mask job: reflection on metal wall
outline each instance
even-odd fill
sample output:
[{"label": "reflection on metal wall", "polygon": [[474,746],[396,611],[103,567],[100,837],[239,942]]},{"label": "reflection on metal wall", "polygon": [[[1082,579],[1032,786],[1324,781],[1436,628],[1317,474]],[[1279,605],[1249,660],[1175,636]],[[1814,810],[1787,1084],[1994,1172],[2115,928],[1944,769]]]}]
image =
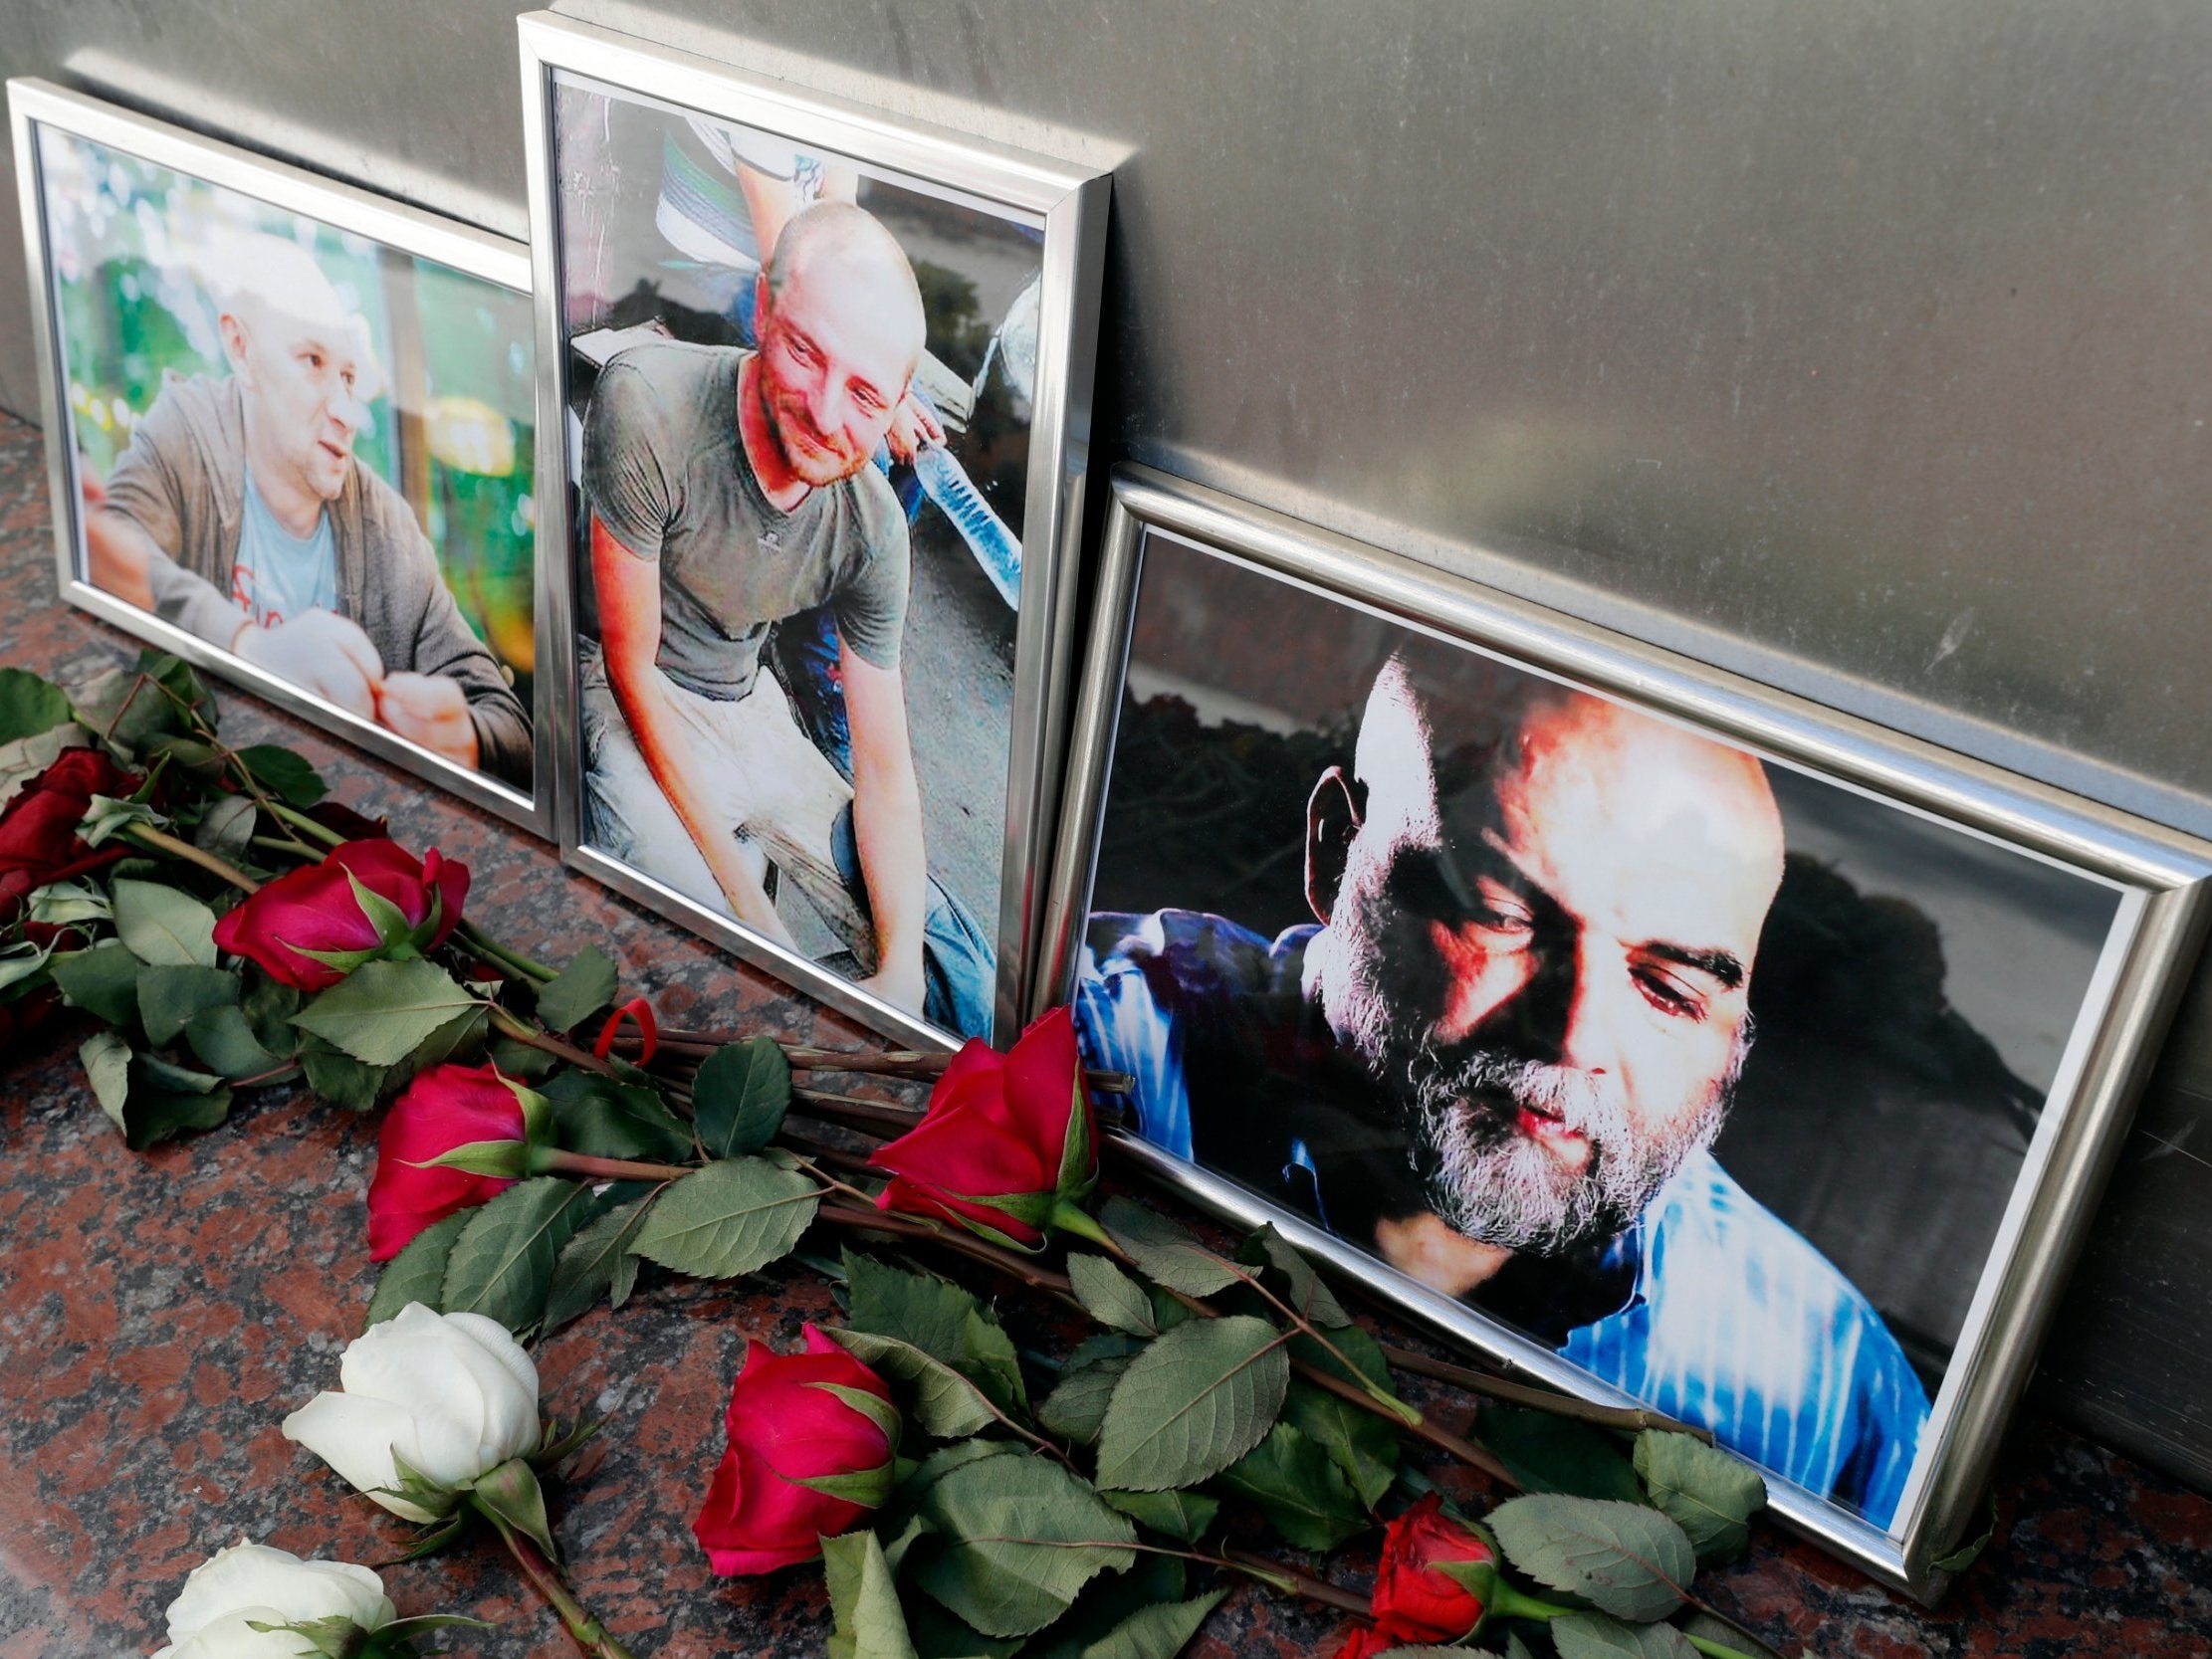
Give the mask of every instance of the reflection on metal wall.
[{"label": "reflection on metal wall", "polygon": [[[2200,833],[2212,831],[2212,587],[2197,574],[2212,515],[2212,11],[2186,0],[1786,4],[1610,0],[1163,0],[1112,9],[1028,0],[570,0],[568,13],[711,53],[745,49],[753,65],[1017,143],[1064,148],[1069,129],[1120,155],[1101,379],[1103,447],[1240,493]],[[519,236],[525,220],[512,5],[476,0],[302,10],[282,0],[0,0],[0,67],[84,86]],[[2046,1363],[2047,1388],[2120,1437],[2212,1475],[2212,1340],[2199,1319],[2212,1277],[2212,1015],[2184,1022],[2150,1098],[2068,1321]],[[24,295],[0,288],[0,404],[34,407]]]}]

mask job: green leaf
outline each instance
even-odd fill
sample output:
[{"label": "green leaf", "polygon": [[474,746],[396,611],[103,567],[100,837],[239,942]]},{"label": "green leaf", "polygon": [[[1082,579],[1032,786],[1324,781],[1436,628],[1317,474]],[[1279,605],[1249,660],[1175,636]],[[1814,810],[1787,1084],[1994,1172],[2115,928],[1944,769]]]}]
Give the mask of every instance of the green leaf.
[{"label": "green leaf", "polygon": [[923,1496],[919,1510],[943,1537],[943,1549],[917,1572],[921,1586],[959,1617],[990,1636],[1022,1636],[1041,1629],[1066,1611],[1086,1583],[1100,1571],[1128,1569],[1134,1558],[1135,1526],[1068,1470],[1037,1455],[1015,1454],[967,1462],[936,1481]]},{"label": "green leaf", "polygon": [[694,1154],[691,1130],[668,1110],[654,1089],[619,1082],[597,1074],[570,1068],[548,1080],[542,1092],[553,1112],[553,1142],[564,1149],[593,1156],[660,1162],[687,1160]]},{"label": "green leaf", "polygon": [[109,939],[84,950],[62,953],[51,958],[49,972],[70,1005],[86,1009],[106,1024],[122,1029],[134,1028],[138,1017],[137,978],[144,967],[120,940]]},{"label": "green leaf", "polygon": [[1139,1350],[1132,1339],[1130,1352],[1100,1356],[1080,1364],[1071,1362],[1062,1372],[1059,1380],[1038,1410],[1039,1421],[1049,1432],[1081,1445],[1096,1443],[1114,1389]]},{"label": "green leaf", "polygon": [[1538,1409],[1489,1404],[1482,1410],[1477,1431],[1484,1445],[1496,1453],[1524,1493],[1564,1493],[1579,1497],[1644,1503],[1644,1491],[1631,1464],[1608,1435],[1587,1424]]},{"label": "green leaf", "polygon": [[848,1293],[848,1321],[853,1329],[906,1341],[968,1376],[1002,1410],[1027,1409],[1027,1395],[1013,1345],[987,1304],[964,1289],[936,1277],[902,1271],[866,1254],[847,1251],[841,1255]]},{"label": "green leaf", "polygon": [[213,703],[188,667],[176,659],[147,650],[133,669],[114,669],[98,676],[79,689],[72,700],[72,712],[78,721],[110,745],[133,757],[141,756],[161,736],[187,732],[186,709],[197,708],[212,726]]},{"label": "green leaf", "polygon": [[914,1596],[905,1608],[908,1626],[919,1659],[1006,1659],[1025,1645],[1026,1637],[992,1638],[977,1631],[945,1609],[940,1603],[925,1596]]},{"label": "green leaf", "polygon": [[1236,1260],[1248,1266],[1270,1265],[1282,1278],[1287,1303],[1315,1325],[1327,1329],[1349,1328],[1353,1323],[1349,1313],[1319,1277],[1308,1259],[1268,1224],[1264,1224],[1238,1248]]},{"label": "green leaf", "polygon": [[[489,1046],[488,1058],[504,1076],[534,1084],[544,1081],[563,1063],[557,1057],[503,1036],[496,1036]],[[562,1075],[591,1076],[596,1074],[569,1073]]]},{"label": "green leaf", "polygon": [[1326,1552],[1373,1525],[1357,1495],[1327,1451],[1290,1423],[1280,1421],[1258,1446],[1221,1474],[1221,1485],[1257,1505],[1277,1532],[1295,1548]]},{"label": "green leaf", "polygon": [[140,961],[152,966],[216,965],[217,953],[211,937],[216,919],[211,909],[178,889],[154,882],[118,879],[111,886],[117,935]]},{"label": "green leaf", "polygon": [[369,1066],[328,1047],[302,1047],[299,1058],[311,1088],[322,1099],[360,1115],[373,1110],[390,1077],[391,1068]]},{"label": "green leaf", "polygon": [[296,752],[278,745],[256,744],[238,750],[235,757],[245,764],[266,792],[277,795],[291,806],[304,809],[314,806],[328,795],[328,787],[310,762]]},{"label": "green leaf", "polygon": [[[279,1081],[268,1074],[279,1073],[291,1077],[288,1059],[270,1053],[259,1042],[239,1005],[224,1003],[198,1011],[186,1022],[185,1035],[192,1052],[210,1069],[234,1081],[249,1078]],[[147,970],[151,972],[187,970]]]},{"label": "green leaf", "polygon": [[216,796],[205,809],[191,837],[194,846],[235,864],[248,857],[258,809],[252,798],[242,795]]},{"label": "green leaf", "polygon": [[380,1275],[364,1321],[364,1330],[394,1317],[407,1305],[417,1302],[436,1312],[443,1312],[442,1291],[446,1270],[453,1245],[475,1212],[464,1210],[440,1220],[416,1235],[400,1252],[386,1263]]},{"label": "green leaf", "polygon": [[634,1253],[677,1271],[705,1278],[727,1278],[754,1271],[789,1253],[812,1221],[822,1193],[813,1181],[759,1157],[716,1161],[666,1186],[632,1246]]},{"label": "green leaf", "polygon": [[1206,1297],[1240,1281],[1239,1270],[1214,1252],[1205,1249],[1187,1231],[1157,1212],[1125,1198],[1108,1199],[1100,1215],[1107,1232],[1137,1263],[1140,1269],[1162,1286],[1191,1296]]},{"label": "green leaf", "polygon": [[297,989],[273,978],[257,967],[249,965],[245,969],[245,991],[241,1001],[241,1008],[258,1041],[267,1049],[281,1058],[289,1058],[297,1054],[305,1038],[290,1021],[300,1005],[302,995]]},{"label": "green leaf", "polygon": [[1158,1335],[1147,1290],[1104,1257],[1085,1253],[1068,1255],[1065,1266],[1076,1297],[1093,1317],[1110,1329],[1138,1336]]},{"label": "green leaf", "polygon": [[903,1386],[906,1416],[927,1434],[944,1439],[959,1439],[976,1434],[999,1420],[1002,1410],[978,1383],[948,1363],[899,1339],[848,1329],[825,1333],[885,1378]]},{"label": "green leaf", "polygon": [[612,1004],[618,984],[616,962],[595,944],[586,944],[556,976],[538,990],[536,1007],[539,1018],[549,1030],[565,1033]]},{"label": "green leaf", "polygon": [[185,966],[148,966],[137,976],[136,987],[141,1025],[149,1042],[158,1047],[170,1044],[181,1034],[192,1017],[208,1009],[237,1005],[241,988],[238,974],[210,966],[189,965]]},{"label": "green leaf", "polygon": [[710,1157],[732,1157],[754,1152],[767,1145],[781,1126],[790,1098],[790,1071],[783,1053],[771,1038],[757,1037],[715,1050],[700,1066],[694,1084],[693,1098],[698,1135]]},{"label": "green leaf", "polygon": [[1247,1316],[1193,1321],[1163,1335],[1132,1362],[1115,1387],[1101,1428],[1097,1476],[1102,1486],[1131,1490],[1161,1490],[1202,1482],[1241,1457],[1264,1438],[1280,1410],[1289,1378],[1289,1361],[1281,1334],[1265,1321]]},{"label": "green leaf", "polygon": [[1998,1518],[1995,1493],[1992,1489],[1984,1494],[1985,1525],[1979,1534],[1932,1560],[1930,1564],[1934,1570],[1952,1573],[1961,1572],[1975,1561],[1994,1539]]},{"label": "green leaf", "polygon": [[311,1000],[293,1022],[368,1066],[390,1066],[404,1059],[435,1032],[473,1007],[479,1000],[436,964],[425,959],[369,961]]},{"label": "green leaf", "polygon": [[1189,1643],[1211,1612],[1228,1593],[1224,1586],[1190,1600],[1161,1603],[1138,1609],[1103,1633],[1084,1641],[1079,1637],[1056,1642],[1036,1651],[1035,1659],[1172,1659]]},{"label": "green leaf", "polygon": [[1518,1497],[1495,1509],[1487,1519],[1511,1564],[1553,1589],[1581,1596],[1604,1611],[1636,1623],[1664,1618],[1683,1604],[1696,1567],[1693,1548],[1679,1526],[1665,1515],[1642,1505],[1551,1494]]},{"label": "green leaf", "polygon": [[[1697,1637],[1745,1655],[1750,1659],[1784,1659],[1780,1653],[1743,1628],[1723,1618],[1693,1609],[1673,1623],[1687,1637]],[[1813,1650],[1808,1648],[1803,1651],[1810,1658]]]},{"label": "green leaf", "polygon": [[555,1261],[541,1326],[541,1334],[550,1334],[590,1310],[603,1297],[610,1297],[616,1307],[626,1300],[636,1272],[636,1259],[629,1251],[647,1215],[648,1199],[641,1197],[604,1213],[582,1229],[563,1247]]},{"label": "green leaf", "polygon": [[1100,1495],[1110,1505],[1151,1530],[1184,1543],[1194,1544],[1212,1527],[1219,1507],[1219,1500],[1199,1492],[1184,1490],[1161,1492],[1131,1492],[1104,1490]]},{"label": "green leaf", "polygon": [[1635,1448],[1635,1468],[1649,1490],[1651,1502],[1684,1529],[1701,1563],[1713,1564],[1734,1558],[1748,1543],[1750,1518],[1766,1505],[1766,1490],[1759,1472],[1747,1463],[1688,1434],[1648,1429],[1639,1435]]},{"label": "green leaf", "polygon": [[1561,1659],[1697,1659],[1697,1650],[1675,1628],[1663,1623],[1630,1624],[1601,1612],[1577,1612],[1550,1621],[1548,1627]]},{"label": "green leaf", "polygon": [[1399,1455],[1398,1433],[1388,1421],[1336,1394],[1305,1381],[1292,1380],[1281,1416],[1319,1446],[1346,1477],[1361,1504],[1372,1510],[1392,1486],[1397,1474]]},{"label": "green leaf", "polygon": [[79,1047],[79,1055],[98,1103],[118,1130],[127,1133],[126,1108],[128,1100],[131,1051],[127,1042],[112,1032],[104,1031],[95,1034]]},{"label": "green leaf", "polygon": [[141,1150],[187,1129],[211,1129],[221,1124],[228,1114],[232,1095],[219,1079],[166,1063],[153,1056],[133,1054],[126,1043],[112,1032],[98,1032],[79,1049],[97,1099],[132,1150]]},{"label": "green leaf", "polygon": [[893,1573],[876,1534],[865,1529],[821,1541],[825,1580],[834,1626],[827,1643],[828,1659],[919,1659],[908,1632]]},{"label": "green leaf", "polygon": [[444,1312],[473,1312],[492,1319],[519,1335],[528,1331],[542,1318],[557,1252],[588,1217],[594,1199],[583,1183],[547,1175],[511,1186],[472,1213],[455,1240],[446,1265],[440,1300]]},{"label": "green leaf", "polygon": [[545,1498],[535,1470],[524,1457],[513,1458],[476,1478],[470,1500],[478,1509],[505,1522],[508,1528],[534,1541],[549,1560],[558,1560],[558,1554],[553,1540]]},{"label": "green leaf", "polygon": [[11,742],[50,730],[70,718],[69,699],[59,687],[26,670],[0,667],[0,743]]},{"label": "green leaf", "polygon": [[166,821],[148,805],[141,802],[117,799],[96,794],[91,797],[88,807],[79,825],[79,834],[89,847],[103,847],[118,837],[129,826],[143,824],[161,828],[166,826]]},{"label": "green leaf", "polygon": [[112,908],[107,894],[90,879],[81,878],[72,881],[53,883],[38,888],[30,896],[26,919],[54,927],[92,921],[112,922]]}]

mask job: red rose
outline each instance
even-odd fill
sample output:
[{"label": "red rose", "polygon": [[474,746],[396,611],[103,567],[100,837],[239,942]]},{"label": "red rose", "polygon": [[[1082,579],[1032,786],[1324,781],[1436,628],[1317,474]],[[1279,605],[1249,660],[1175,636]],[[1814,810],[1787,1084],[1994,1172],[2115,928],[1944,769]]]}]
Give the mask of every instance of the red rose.
[{"label": "red rose", "polygon": [[88,847],[77,831],[94,795],[126,798],[142,780],[116,766],[103,751],[85,746],[63,750],[46,769],[23,786],[0,812],[0,923],[14,918],[32,892],[53,882],[71,879],[125,857],[133,849],[117,842],[98,849]]},{"label": "red rose", "polygon": [[[426,952],[442,944],[460,921],[470,879],[466,868],[430,849],[421,863],[387,839],[348,842],[332,851],[322,863],[296,870],[262,888],[218,921],[213,941],[223,950],[249,957],[282,982],[315,993],[340,981],[352,967],[405,941]],[[395,906],[409,932],[389,938],[364,909],[353,891],[353,882]],[[307,951],[339,954],[353,959],[341,966],[314,959]],[[436,925],[424,933],[435,909]]]},{"label": "red rose", "polygon": [[1377,1625],[1360,1625],[1349,1630],[1332,1659],[1373,1659],[1392,1648],[1409,1645],[1409,1638]]},{"label": "red rose", "polygon": [[1431,1492],[1388,1526],[1370,1607],[1378,1620],[1401,1643],[1451,1642],[1471,1634],[1483,1617],[1488,1597],[1438,1568],[1441,1562],[1495,1563],[1496,1555],[1489,1541],[1475,1530],[1441,1514],[1441,1496]]},{"label": "red rose", "polygon": [[1026,1249],[1037,1246],[1057,1204],[1074,1202],[1089,1190],[1097,1172],[1095,1129],[1069,1010],[1062,1006],[1037,1019],[1002,1058],[980,1040],[972,1040],[955,1056],[933,1091],[924,1120],[915,1130],[877,1149],[869,1163],[893,1174],[877,1201],[879,1209],[945,1217],[980,1233]]},{"label": "red rose", "polygon": [[763,1573],[817,1557],[820,1537],[839,1535],[888,1499],[893,1481],[892,1459],[899,1421],[883,1381],[861,1361],[810,1324],[804,1328],[806,1353],[786,1357],[752,1340],[726,1411],[728,1446],[692,1530],[720,1575]]},{"label": "red rose", "polygon": [[514,1089],[489,1065],[473,1068],[447,1064],[417,1076],[391,1106],[379,1135],[377,1167],[367,1193],[369,1254],[373,1261],[387,1261],[427,1227],[462,1209],[482,1204],[516,1182],[513,1177],[479,1174],[452,1167],[417,1167],[471,1142],[525,1140],[525,1113]]}]

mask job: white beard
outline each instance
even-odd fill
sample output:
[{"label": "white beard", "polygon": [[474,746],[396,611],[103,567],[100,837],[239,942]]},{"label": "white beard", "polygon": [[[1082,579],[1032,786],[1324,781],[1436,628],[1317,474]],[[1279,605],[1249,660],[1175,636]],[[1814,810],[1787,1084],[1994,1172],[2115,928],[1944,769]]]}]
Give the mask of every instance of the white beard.
[{"label": "white beard", "polygon": [[[1307,957],[1329,1021],[1342,1045],[1361,1059],[1406,1131],[1406,1157],[1431,1207],[1448,1226],[1473,1240],[1547,1256],[1619,1232],[1639,1215],[1690,1154],[1711,1144],[1722,1124],[1752,1034],[1746,1018],[1727,1069],[1698,1102],[1659,1133],[1642,1132],[1631,1117],[1620,1078],[1475,1048],[1442,1055],[1397,1010],[1374,970],[1380,956],[1364,927],[1358,902],[1340,903],[1330,924],[1309,943]],[[1590,1151],[1582,1169],[1568,1169],[1549,1149],[1517,1129],[1521,1108],[1557,1120],[1587,1141]]]}]

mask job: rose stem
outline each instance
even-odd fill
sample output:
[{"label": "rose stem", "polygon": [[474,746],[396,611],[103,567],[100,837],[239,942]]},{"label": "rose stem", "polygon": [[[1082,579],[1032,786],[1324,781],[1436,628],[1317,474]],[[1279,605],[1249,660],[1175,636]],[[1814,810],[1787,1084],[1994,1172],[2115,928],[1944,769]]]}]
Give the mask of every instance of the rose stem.
[{"label": "rose stem", "polygon": [[325,826],[307,814],[261,794],[257,789],[256,793],[266,810],[279,820],[291,827],[302,831],[327,848],[333,849],[344,844],[344,837]]},{"label": "rose stem", "polygon": [[494,966],[539,985],[549,982],[556,976],[557,971],[494,940],[472,922],[464,919],[456,925],[455,934],[468,949]]},{"label": "rose stem", "polygon": [[1475,1394],[1575,1418],[1600,1426],[1634,1432],[1648,1429],[1686,1434],[1711,1444],[1713,1437],[1711,1430],[1677,1421],[1659,1413],[1636,1407],[1614,1407],[1578,1400],[1545,1388],[1518,1383],[1428,1356],[1393,1345],[1381,1345],[1384,1357],[1394,1368],[1452,1384]]},{"label": "rose stem", "polygon": [[680,1179],[696,1171],[693,1167],[603,1157],[547,1147],[533,1162],[534,1172],[574,1175],[606,1180],[644,1180],[664,1183]]},{"label": "rose stem", "polygon": [[1677,1629],[1677,1633],[1695,1650],[1711,1659],[1752,1659],[1751,1655],[1740,1650]]},{"label": "rose stem", "polygon": [[[792,1070],[886,1075],[927,1081],[941,1075],[953,1056],[948,1054],[908,1051],[859,1051],[780,1045]],[[707,1052],[745,1040],[743,1033],[686,1028],[662,1027],[659,1046],[681,1052]],[[1087,1068],[1086,1079],[1093,1091],[1112,1094],[1128,1094],[1135,1086],[1127,1073]],[[624,1046],[635,1046],[639,1040],[627,1034],[617,1040]]]},{"label": "rose stem", "polygon": [[[1087,1315],[1066,1277],[1036,1265],[1016,1254],[967,1234],[926,1222],[909,1221],[876,1210],[852,1211],[824,1203],[816,1215],[835,1224],[930,1240],[1017,1279],[1034,1289],[1050,1292]],[[1294,1356],[1290,1363],[1296,1374],[1391,1424],[1428,1442],[1438,1450],[1517,1489],[1518,1485],[1499,1461],[1480,1448],[1421,1416],[1415,1421],[1377,1400],[1364,1389]],[[1216,1311],[1197,1298],[1178,1298],[1204,1317],[1216,1317]]]},{"label": "rose stem", "polygon": [[534,1545],[489,1510],[480,1510],[493,1524],[525,1577],[558,1615],[566,1631],[581,1653],[601,1659],[635,1659],[628,1650],[572,1596],[556,1570]]},{"label": "rose stem", "polygon": [[[1368,1615],[1372,1611],[1368,1602],[1324,1579],[1291,1565],[1233,1547],[1224,1546],[1220,1559],[1224,1562],[1265,1576],[1291,1581],[1295,1593],[1313,1601],[1357,1614]],[[1193,1558],[1207,1559],[1202,1555]]]},{"label": "rose stem", "polygon": [[577,1067],[602,1075],[614,1075],[611,1065],[547,1033],[539,1031],[496,1003],[489,1003],[490,1022],[502,1034],[521,1044],[554,1056]]},{"label": "rose stem", "polygon": [[142,823],[130,823],[120,831],[123,836],[145,847],[191,863],[249,894],[257,892],[261,884],[218,857],[188,843]]},{"label": "rose stem", "polygon": [[[1394,1367],[1460,1386],[1465,1390],[1608,1427],[1631,1429],[1656,1428],[1690,1434],[1710,1443],[1711,1432],[1675,1422],[1661,1415],[1633,1408],[1610,1407],[1500,1379],[1479,1372],[1434,1360],[1402,1348],[1385,1346],[1385,1357]],[[912,1109],[803,1090],[793,1090],[794,1099],[828,1109],[812,1114],[859,1129],[882,1128],[904,1133],[920,1118]],[[1472,1461],[1503,1480],[1504,1470],[1484,1454]],[[1113,1138],[1101,1138],[1108,1150],[1119,1146]],[[1382,1411],[1396,1421],[1398,1414],[1385,1406]],[[1192,1299],[1183,1299],[1198,1311],[1206,1311]]]}]

